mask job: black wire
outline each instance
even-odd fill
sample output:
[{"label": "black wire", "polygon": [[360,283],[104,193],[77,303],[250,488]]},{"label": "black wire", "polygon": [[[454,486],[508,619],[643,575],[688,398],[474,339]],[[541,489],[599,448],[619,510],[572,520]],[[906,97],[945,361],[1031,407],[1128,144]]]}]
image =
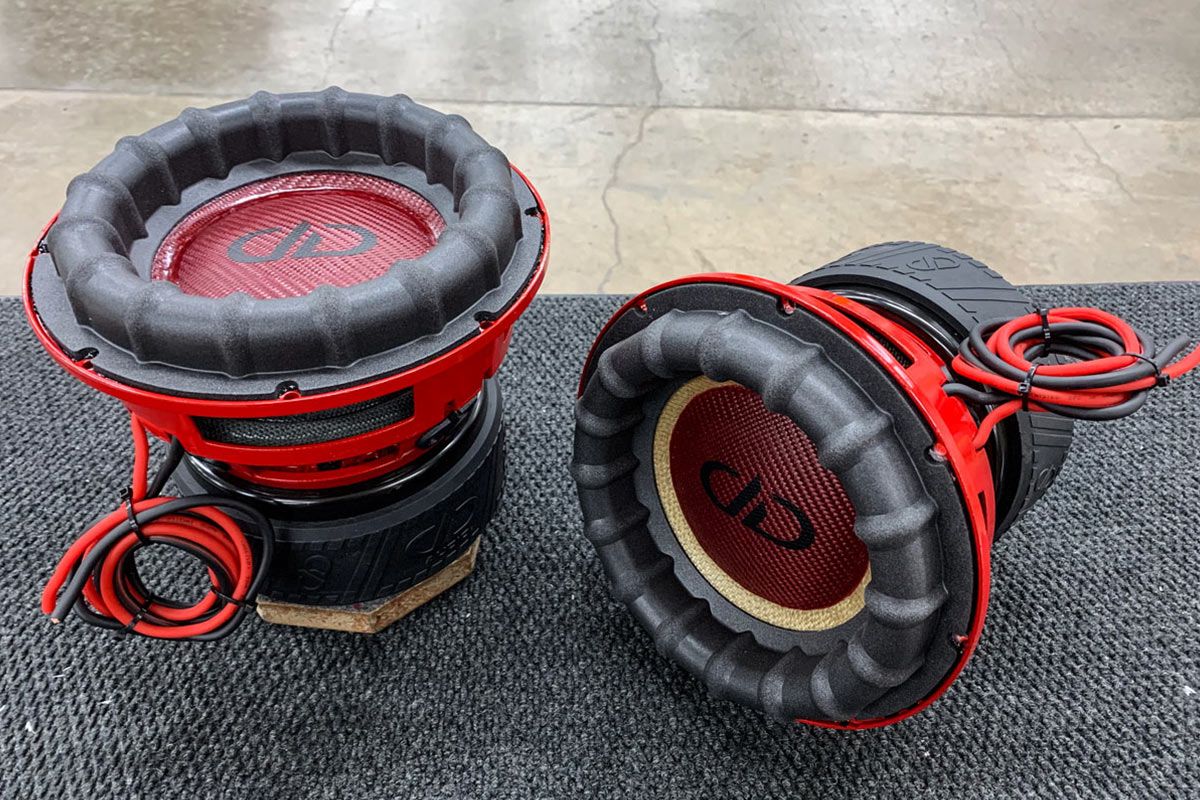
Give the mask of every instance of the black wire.
[{"label": "black wire", "polygon": [[161,494],[168,480],[180,463],[184,450],[177,438],[172,437],[164,460],[153,480],[147,488],[146,497],[156,497]]}]

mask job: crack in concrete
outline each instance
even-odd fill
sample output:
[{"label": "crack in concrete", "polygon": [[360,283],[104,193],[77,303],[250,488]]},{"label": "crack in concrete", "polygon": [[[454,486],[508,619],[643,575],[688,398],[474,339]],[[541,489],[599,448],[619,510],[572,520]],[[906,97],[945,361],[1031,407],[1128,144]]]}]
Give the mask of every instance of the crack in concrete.
[{"label": "crack in concrete", "polygon": [[1002,52],[1010,72],[1017,78],[1019,82],[1027,88],[1031,87],[1031,83],[1025,73],[1018,69],[1013,56],[1006,40],[1004,36],[998,33],[990,33],[991,37],[997,44]]},{"label": "crack in concrete", "polygon": [[713,273],[722,271],[708,258],[702,250],[693,247],[692,252],[700,263],[703,272]]},{"label": "crack in concrete", "polygon": [[618,183],[621,165],[630,152],[643,142],[647,122],[651,115],[659,109],[652,107],[645,109],[639,121],[636,134],[621,150],[614,159],[609,178],[602,190],[600,199],[613,230],[613,259],[597,285],[596,292],[606,293],[606,286],[618,268],[625,264],[621,248],[621,227],[608,196]]},{"label": "crack in concrete", "polygon": [[651,103],[643,108],[634,137],[622,147],[613,161],[609,177],[601,191],[601,201],[613,230],[613,259],[597,285],[596,292],[605,293],[606,287],[618,268],[625,264],[621,246],[621,226],[610,200],[611,191],[618,185],[620,169],[628,155],[643,142],[649,118],[660,109],[664,90],[664,83],[659,68],[656,47],[663,42],[663,34],[659,26],[662,9],[655,3],[647,3],[654,11],[649,25],[653,36],[642,40],[647,52],[653,88],[653,97]]},{"label": "crack in concrete", "polygon": [[1068,122],[1069,126],[1077,135],[1083,145],[1089,152],[1098,166],[1108,172],[1113,181],[1127,198],[1136,205],[1139,201],[1127,186],[1120,172],[1104,159],[1078,125],[1074,122]]},{"label": "crack in concrete", "polygon": [[568,29],[570,33],[577,33],[585,26],[603,16],[616,7],[621,4],[621,0],[611,0],[613,1],[599,8],[594,9],[586,14]]},{"label": "crack in concrete", "polygon": [[657,47],[663,43],[664,35],[659,26],[661,17],[661,9],[655,2],[647,2],[654,12],[650,22],[650,27],[653,34],[653,38],[642,40],[647,52],[654,86],[653,107],[661,106],[664,90],[664,82],[661,75],[658,63]]},{"label": "crack in concrete", "polygon": [[322,88],[327,87],[333,68],[337,37],[345,20],[356,4],[357,0],[351,0],[339,9],[338,15],[331,28],[323,53],[324,68],[320,83]]}]

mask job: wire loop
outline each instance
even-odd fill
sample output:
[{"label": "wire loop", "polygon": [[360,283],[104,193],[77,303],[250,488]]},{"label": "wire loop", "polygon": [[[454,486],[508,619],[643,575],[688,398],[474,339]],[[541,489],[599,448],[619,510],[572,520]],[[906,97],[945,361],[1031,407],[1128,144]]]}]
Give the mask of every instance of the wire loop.
[{"label": "wire loop", "polygon": [[[42,610],[58,622],[72,612],[88,623],[127,634],[166,639],[209,641],[225,636],[240,623],[246,609],[252,607],[270,569],[274,546],[274,533],[270,522],[259,510],[239,500],[207,495],[177,498],[158,495],[183,455],[182,447],[173,439],[165,462],[148,487],[149,446],[146,429],[138,416],[131,416],[135,456],[131,486],[122,493],[122,505],[96,522],[64,554],[42,593]],[[140,548],[150,544],[169,546],[195,557],[206,568],[211,586],[200,600],[188,603],[157,595],[148,588],[139,575],[135,555]],[[259,535],[257,556],[240,524],[222,509],[230,510],[247,519]]]},{"label": "wire loop", "polygon": [[1018,411],[1053,413],[1074,419],[1108,420],[1130,415],[1144,404],[1149,390],[1168,385],[1172,380],[1200,365],[1200,346],[1185,352],[1189,339],[1180,335],[1159,348],[1150,337],[1114,315],[1091,307],[1042,308],[1016,318],[985,321],[976,326],[962,343],[950,367],[959,378],[944,385],[944,392],[989,409],[979,424],[974,443],[978,449],[986,444],[995,425]]}]

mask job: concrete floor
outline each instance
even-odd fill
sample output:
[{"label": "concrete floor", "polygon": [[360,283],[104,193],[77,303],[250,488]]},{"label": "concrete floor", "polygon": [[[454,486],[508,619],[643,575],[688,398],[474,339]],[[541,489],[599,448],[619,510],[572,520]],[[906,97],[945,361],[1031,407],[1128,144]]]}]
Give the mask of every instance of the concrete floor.
[{"label": "concrete floor", "polygon": [[891,0],[854,7],[839,0],[794,3],[721,0],[648,3],[539,0],[448,2],[281,0],[102,0],[91,2],[0,0],[0,253],[0,293],[18,293],[23,256],[60,202],[68,180],[106,154],[118,137],[150,127],[190,104],[210,104],[265,88],[277,91],[314,89],[333,83],[355,91],[404,92],[440,109],[461,113],[530,175],[546,198],[555,232],[547,292],[636,291],[661,278],[703,270],[749,271],[784,279],[870,242],[899,238],[928,238],[971,252],[1018,282],[1200,279],[1200,17],[1194,0],[1082,0],[973,3],[948,0]]}]

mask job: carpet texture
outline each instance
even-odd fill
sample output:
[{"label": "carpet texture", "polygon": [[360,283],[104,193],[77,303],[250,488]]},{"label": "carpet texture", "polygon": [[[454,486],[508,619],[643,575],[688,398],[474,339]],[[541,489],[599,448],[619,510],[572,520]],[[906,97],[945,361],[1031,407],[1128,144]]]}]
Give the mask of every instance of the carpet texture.
[{"label": "carpet texture", "polygon": [[[14,299],[0,301],[2,548],[0,552],[0,797],[118,798],[667,797],[1196,797],[1200,783],[1200,611],[1195,572],[1200,566],[1200,379],[1185,380],[1152,398],[1137,416],[1110,424],[1080,424],[1067,467],[1048,495],[994,552],[994,593],[981,648],[959,681],[928,712],[892,728],[855,734],[781,725],[707,696],[696,681],[659,656],[625,611],[607,596],[596,560],[585,541],[568,471],[573,391],[587,347],[618,299],[546,296],[522,320],[503,372],[510,446],[506,498],[484,541],[479,570],[459,587],[376,638],[269,626],[254,618],[217,645],[177,645],[112,635],[75,622],[53,627],[36,609],[39,590],[61,548],[126,485],[130,451],[125,415],[117,404],[70,379],[39,350]],[[1200,331],[1200,283],[1034,288],[1042,303],[1101,305],[1160,335]]]}]

